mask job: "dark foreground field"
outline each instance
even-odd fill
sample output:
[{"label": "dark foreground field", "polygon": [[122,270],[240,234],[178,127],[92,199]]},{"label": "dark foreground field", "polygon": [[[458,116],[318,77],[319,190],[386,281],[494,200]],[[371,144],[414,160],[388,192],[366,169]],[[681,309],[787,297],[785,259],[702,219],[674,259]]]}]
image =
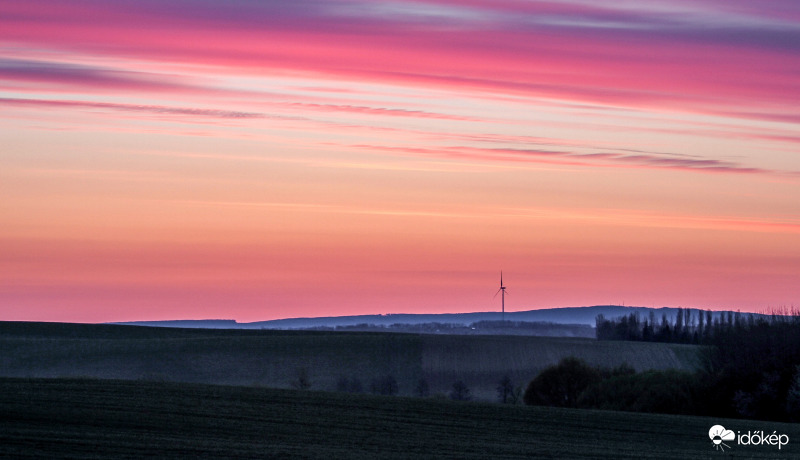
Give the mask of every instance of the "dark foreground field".
[{"label": "dark foreground field", "polygon": [[[358,458],[638,458],[796,458],[800,453],[800,430],[797,425],[694,417],[463,403],[430,399],[391,397],[194,384],[78,379],[0,379],[0,458]],[[780,450],[772,446],[733,446],[725,453],[715,451],[707,434],[710,427],[719,423],[732,430],[759,430],[789,434],[791,442]]]}]

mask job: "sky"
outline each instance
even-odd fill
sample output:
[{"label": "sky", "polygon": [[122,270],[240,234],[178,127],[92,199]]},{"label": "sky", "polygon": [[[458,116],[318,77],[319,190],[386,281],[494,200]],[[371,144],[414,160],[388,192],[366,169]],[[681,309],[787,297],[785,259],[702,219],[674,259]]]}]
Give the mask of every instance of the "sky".
[{"label": "sky", "polygon": [[795,0],[663,0],[600,2],[585,0],[293,0],[173,0],[3,0],[0,11],[0,320],[91,322],[223,318],[246,322],[290,317],[500,310],[499,275],[503,270],[507,311],[606,304],[762,311],[799,305],[800,289],[800,4]]}]

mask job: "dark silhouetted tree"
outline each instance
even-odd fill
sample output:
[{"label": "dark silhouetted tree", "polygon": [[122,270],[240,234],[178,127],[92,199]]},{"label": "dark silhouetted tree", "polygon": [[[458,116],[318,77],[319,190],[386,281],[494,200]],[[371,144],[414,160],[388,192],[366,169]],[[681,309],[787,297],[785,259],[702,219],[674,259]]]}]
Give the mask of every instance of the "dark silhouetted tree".
[{"label": "dark silhouetted tree", "polygon": [[796,422],[800,421],[800,365],[795,365],[794,375],[791,384],[787,393],[786,404],[786,410],[789,421]]},{"label": "dark silhouetted tree", "polygon": [[653,412],[679,414],[693,414],[697,409],[696,401],[699,390],[697,380],[693,374],[674,370],[662,371],[655,371],[651,370],[641,373],[632,373],[616,375],[612,375],[595,384],[591,385],[579,395],[577,406],[583,408],[594,408],[610,410],[620,410],[642,412]]},{"label": "dark silhouetted tree", "polygon": [[420,378],[415,386],[414,390],[414,394],[419,397],[425,397],[429,396],[429,385],[426,379]]},{"label": "dark silhouetted tree", "polygon": [[533,380],[529,384],[523,396],[524,402],[529,405],[543,405],[561,407],[576,407],[578,397],[588,386],[598,382],[602,379],[601,373],[598,369],[591,367],[583,361],[574,357],[568,357],[561,360],[557,365],[546,368]]},{"label": "dark silhouetted tree", "polygon": [[498,396],[499,401],[504,404],[512,402],[514,390],[514,386],[512,381],[510,377],[506,373],[500,380],[496,388]]},{"label": "dark silhouetted tree", "polygon": [[337,391],[341,392],[358,393],[363,393],[363,386],[361,380],[356,377],[349,378],[342,376],[337,381]]},{"label": "dark silhouetted tree", "polygon": [[376,394],[387,395],[392,396],[397,394],[399,389],[398,384],[394,376],[390,375],[386,375],[386,376],[374,379],[371,384],[371,389],[372,393]]},{"label": "dark silhouetted tree", "polygon": [[296,373],[296,378],[292,382],[293,388],[301,390],[306,390],[311,388],[311,383],[308,371],[306,368],[299,368]]},{"label": "dark silhouetted tree", "polygon": [[602,340],[612,340],[616,339],[615,333],[615,329],[614,324],[610,321],[605,319],[604,315],[601,314],[596,316],[596,322],[595,327],[596,335],[597,339]]},{"label": "dark silhouetted tree", "polygon": [[648,342],[653,340],[654,333],[653,328],[651,324],[648,320],[644,320],[642,327],[641,340]]},{"label": "dark silhouetted tree", "polygon": [[457,401],[467,401],[471,400],[471,393],[468,387],[463,381],[460,380],[453,383],[450,394],[450,399]]},{"label": "dark silhouetted tree", "polygon": [[705,317],[704,312],[700,309],[698,316],[697,338],[696,342],[701,343],[704,339],[704,329]]}]

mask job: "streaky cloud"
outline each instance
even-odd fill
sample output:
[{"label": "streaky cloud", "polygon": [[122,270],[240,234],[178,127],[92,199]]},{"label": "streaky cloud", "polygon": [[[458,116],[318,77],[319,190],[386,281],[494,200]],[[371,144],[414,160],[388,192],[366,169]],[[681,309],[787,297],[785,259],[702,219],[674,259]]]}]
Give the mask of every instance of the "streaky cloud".
[{"label": "streaky cloud", "polygon": [[[156,114],[198,116],[202,117],[236,119],[255,118],[267,118],[267,115],[259,113],[213,109],[174,107],[155,105],[144,105],[66,100],[48,100],[13,98],[0,98],[0,103],[27,106],[69,108],[82,108],[105,109],[133,112],[143,112]],[[275,116],[277,118],[291,118]]]},{"label": "streaky cloud", "polygon": [[101,67],[60,62],[5,58],[0,58],[0,80],[14,80],[39,83],[51,85],[56,84],[85,87],[91,89],[136,89],[146,91],[155,91],[198,90],[196,86],[174,81],[169,81],[165,75],[156,75],[129,70],[112,69]]},{"label": "streaky cloud", "polygon": [[453,146],[434,148],[363,145],[354,145],[355,148],[413,155],[436,156],[458,159],[468,158],[489,161],[511,161],[534,162],[575,166],[582,166],[679,170],[689,172],[723,174],[761,174],[793,177],[799,173],[791,171],[786,172],[746,166],[732,162],[710,159],[682,158],[666,158],[660,155],[626,154],[609,152],[591,153],[578,153],[570,151],[515,148],[483,148],[464,146]]},{"label": "streaky cloud", "polygon": [[[743,13],[712,0],[674,7],[671,15],[667,3],[656,3],[657,8],[622,6],[594,7],[581,2],[425,2],[433,18],[449,14],[448,21],[438,21],[407,14],[368,15],[370,2],[235,2],[224,7],[210,3],[187,0],[176,2],[46,2],[35,7],[8,1],[3,8],[6,44],[24,43],[65,52],[89,52],[155,61],[179,62],[255,72],[292,69],[317,75],[403,85],[454,88],[486,93],[503,93],[633,107],[703,113],[725,109],[743,114],[766,112],[796,99],[800,93],[800,64],[796,58],[800,39],[800,27],[772,16]],[[6,74],[21,78],[95,82],[118,88],[122,83],[156,87],[170,83],[150,80],[142,76],[66,67],[24,69],[11,65]],[[398,10],[412,10],[417,3],[397,1]],[[182,39],[164,41],[164,29]],[[474,11],[491,13],[485,20],[477,20]],[[151,28],[138,27],[145,21]]]},{"label": "streaky cloud", "polygon": [[467,121],[480,121],[476,118],[470,117],[444,114],[418,110],[374,107],[346,105],[332,104],[292,103],[288,103],[287,106],[296,108],[325,111],[343,112],[358,113],[370,115],[391,116],[422,118],[428,118],[448,120]]}]

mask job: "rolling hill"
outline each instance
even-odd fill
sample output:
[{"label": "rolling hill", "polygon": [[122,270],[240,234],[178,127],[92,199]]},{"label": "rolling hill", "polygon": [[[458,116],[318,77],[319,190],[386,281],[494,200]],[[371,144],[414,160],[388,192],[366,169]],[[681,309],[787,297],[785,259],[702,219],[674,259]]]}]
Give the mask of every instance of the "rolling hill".
[{"label": "rolling hill", "polygon": [[[243,323],[228,319],[148,321],[139,321],[114,324],[190,328],[259,329],[306,329],[324,327],[338,327],[365,324],[380,326],[390,326],[394,324],[411,324],[436,323],[466,325],[482,321],[498,321],[501,317],[500,312],[476,312],[472,313],[428,314],[396,314],[293,318]],[[678,308],[631,307],[612,305],[599,306],[555,308],[512,312],[505,312],[506,321],[529,322],[543,322],[559,324],[573,324],[594,326],[596,317],[601,314],[609,319],[636,313],[646,319],[652,312],[659,321],[664,314],[671,319],[675,317]],[[715,318],[728,312],[716,310],[713,314]]]},{"label": "rolling hill", "polygon": [[156,328],[138,326],[0,322],[0,376],[33,378],[82,377],[291,388],[303,372],[307,375],[313,390],[335,390],[340,379],[358,380],[367,392],[372,381],[390,376],[397,380],[400,395],[411,395],[421,379],[426,381],[432,394],[446,394],[456,380],[464,381],[477,399],[493,400],[498,381],[507,373],[516,385],[523,386],[544,368],[567,356],[576,356],[596,365],[613,366],[628,363],[638,370],[675,368],[690,369],[695,365],[697,347],[688,345],[598,341],[591,339],[518,336],[473,336],[379,333],[219,329]]}]

